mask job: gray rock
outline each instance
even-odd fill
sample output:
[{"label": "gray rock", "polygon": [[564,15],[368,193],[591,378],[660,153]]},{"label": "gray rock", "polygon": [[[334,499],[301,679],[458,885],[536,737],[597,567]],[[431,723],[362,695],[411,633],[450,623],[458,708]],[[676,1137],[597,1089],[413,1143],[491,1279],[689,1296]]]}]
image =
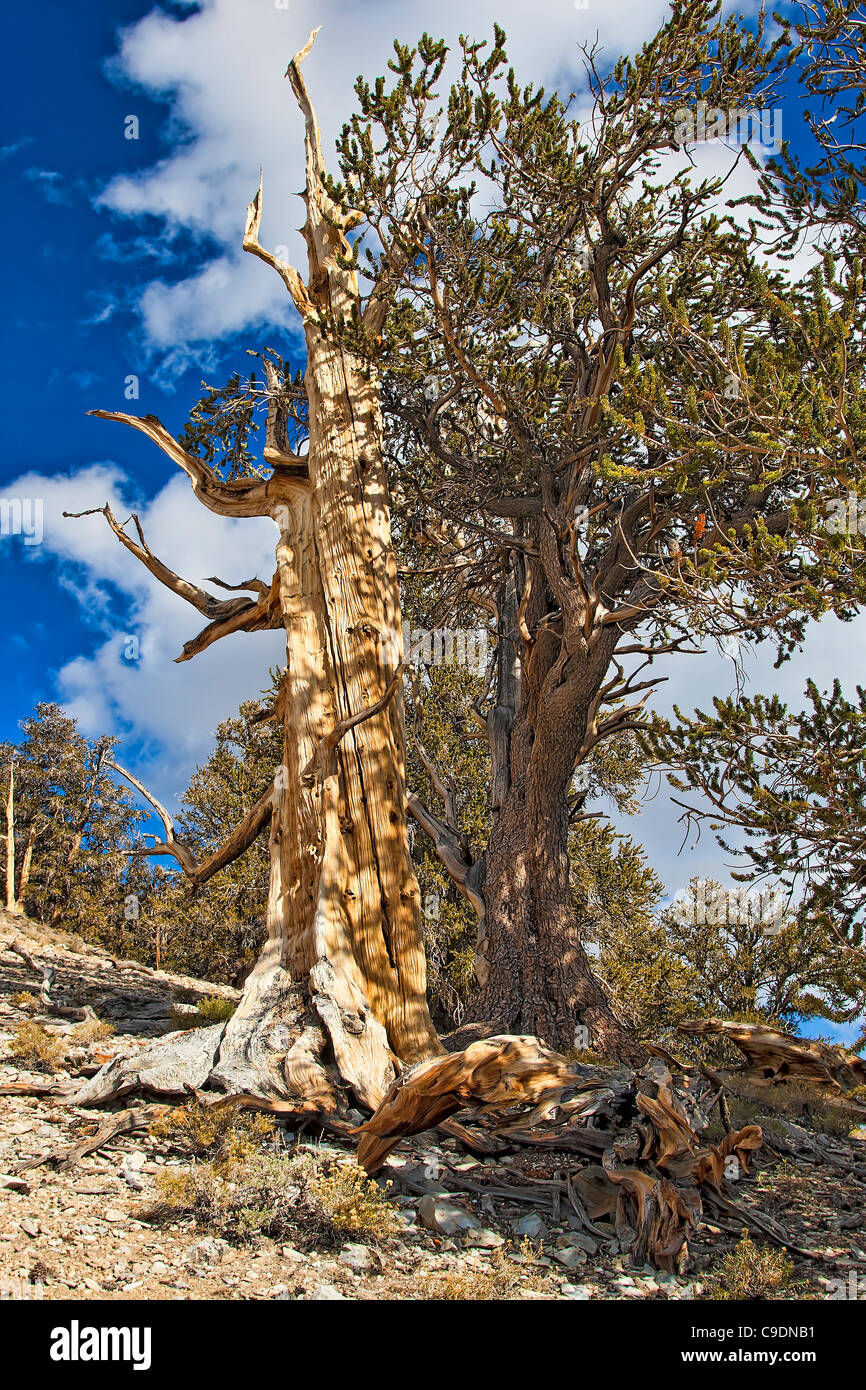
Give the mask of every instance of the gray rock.
[{"label": "gray rock", "polygon": [[422,1198],[418,1205],[418,1216],[423,1226],[429,1230],[448,1236],[461,1232],[481,1229],[481,1224],[472,1213],[452,1203],[428,1194]]},{"label": "gray rock", "polygon": [[183,1256],[184,1264],[196,1266],[205,1266],[221,1262],[228,1247],[227,1242],[218,1238],[206,1237],[187,1249]]},{"label": "gray rock", "polygon": [[502,1235],[488,1228],[481,1228],[470,1232],[464,1237],[463,1244],[468,1247],[492,1249],[501,1247],[505,1243]]},{"label": "gray rock", "polygon": [[339,1256],[340,1262],[359,1272],[370,1268],[375,1262],[374,1257],[370,1249],[362,1244],[350,1243],[345,1246]]},{"label": "gray rock", "polygon": [[576,1246],[568,1246],[554,1251],[554,1258],[565,1267],[570,1269],[586,1263],[587,1261],[587,1256],[585,1252]]},{"label": "gray rock", "polygon": [[542,1218],[537,1213],[530,1213],[514,1223],[513,1228],[517,1236],[526,1237],[533,1241],[539,1241],[548,1239],[548,1230]]},{"label": "gray rock", "polygon": [[590,1255],[595,1255],[598,1250],[598,1243],[590,1236],[575,1232],[568,1232],[558,1238],[556,1242],[557,1248],[563,1249],[576,1248]]},{"label": "gray rock", "polygon": [[394,1213],[396,1221],[405,1229],[410,1231],[418,1229],[414,1210],[398,1211]]},{"label": "gray rock", "polygon": [[347,1301],[346,1296],[339,1291],[335,1286],[328,1284],[322,1284],[306,1296],[309,1301],[331,1301],[336,1300]]},{"label": "gray rock", "polygon": [[26,1195],[31,1191],[29,1184],[22,1178],[15,1175],[3,1174],[0,1177],[0,1188],[17,1191]]}]

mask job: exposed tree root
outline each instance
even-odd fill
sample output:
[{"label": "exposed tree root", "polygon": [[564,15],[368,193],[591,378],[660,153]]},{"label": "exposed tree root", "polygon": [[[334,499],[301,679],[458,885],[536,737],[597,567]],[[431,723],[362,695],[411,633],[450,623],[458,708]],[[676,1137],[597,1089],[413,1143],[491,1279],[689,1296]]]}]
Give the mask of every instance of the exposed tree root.
[{"label": "exposed tree root", "polygon": [[114,1059],[84,1084],[74,1099],[79,1106],[107,1105],[132,1093],[181,1099],[193,1092],[206,1092],[286,1105],[285,1113],[326,1117],[334,1121],[345,1120],[353,1105],[374,1111],[396,1076],[398,1064],[388,1044],[385,1030],[347,976],[338,978],[328,959],[318,960],[304,985],[294,981],[278,961],[271,960],[267,947],[246,984],[239,1008],[227,1022],[171,1034],[153,1042],[132,1057]]},{"label": "exposed tree root", "polygon": [[531,1038],[500,1036],[473,1043],[463,1052],[420,1064],[397,1079],[373,1118],[360,1128],[359,1164],[375,1173],[402,1137],[425,1130],[463,1108],[472,1108],[475,1127],[514,1144],[545,1144],[554,1149],[573,1148],[601,1160],[556,1185],[556,1201],[564,1193],[588,1230],[600,1216],[612,1219],[620,1249],[628,1249],[640,1264],[646,1260],[670,1271],[683,1266],[688,1256],[688,1238],[702,1219],[702,1194],[721,1195],[728,1174],[748,1172],[748,1154],[762,1145],[762,1130],[753,1124],[726,1136],[719,1146],[702,1142],[718,1090],[705,1081],[702,1090],[675,1086],[664,1060],[655,1058],[639,1072],[594,1070],[571,1063]]}]

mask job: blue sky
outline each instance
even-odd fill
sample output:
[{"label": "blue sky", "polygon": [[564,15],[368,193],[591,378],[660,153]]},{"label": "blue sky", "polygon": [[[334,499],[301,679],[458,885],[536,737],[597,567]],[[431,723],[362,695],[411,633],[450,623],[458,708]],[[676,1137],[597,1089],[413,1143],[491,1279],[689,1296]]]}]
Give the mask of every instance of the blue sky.
[{"label": "blue sky", "polygon": [[[239,252],[244,210],[264,166],[264,241],[300,259],[301,124],[283,78],[287,61],[317,23],[323,27],[306,69],[328,149],[352,106],[354,77],[382,72],[394,38],[411,39],[427,28],[453,42],[469,21],[463,0],[364,0],[205,0],[200,4],[123,0],[47,1],[5,7],[7,70],[1,97],[0,176],[3,186],[4,375],[10,404],[4,416],[0,494],[43,498],[45,535],[40,546],[0,537],[2,584],[0,737],[16,737],[18,723],[40,699],[60,699],[90,735],[107,730],[123,738],[123,758],[174,805],[197,762],[207,755],[214,725],[267,683],[268,666],[281,658],[278,634],[238,636],[179,667],[171,659],[201,624],[193,610],[159,589],[109,535],[101,518],[65,522],[59,513],[112,501],[119,516],[138,509],[156,553],[189,579],[270,577],[273,536],[269,521],[227,522],[202,511],[159,450],[134,433],[85,416],[94,407],[156,413],[173,433],[181,429],[203,376],[216,383],[245,363],[244,350],[269,344],[297,356],[297,329],[282,286],[266,267]],[[569,0],[475,0],[470,10],[476,36],[501,21],[509,36],[509,54],[522,77],[569,89],[580,84],[578,44],[598,34],[610,53],[633,47],[653,33],[665,11],[663,0],[591,0],[585,10]],[[763,653],[744,660],[756,688],[778,689],[798,707],[806,677],[866,682],[863,620],[846,629],[831,619],[811,633],[802,657],[777,674]],[[628,827],[644,842],[671,894],[697,872],[728,881],[726,866],[710,836],[680,856],[681,832],[663,794]],[[669,663],[658,706],[703,704],[735,686],[732,662],[712,653],[702,659]],[[727,169],[731,151],[710,143],[699,152],[702,168]],[[803,131],[796,102],[784,103],[784,132],[796,145]],[[747,192],[752,175],[739,168],[731,191]],[[128,376],[139,379],[138,400],[123,398]],[[125,660],[130,635],[139,643],[138,659]],[[137,118],[138,139],[125,139],[129,116]]]}]

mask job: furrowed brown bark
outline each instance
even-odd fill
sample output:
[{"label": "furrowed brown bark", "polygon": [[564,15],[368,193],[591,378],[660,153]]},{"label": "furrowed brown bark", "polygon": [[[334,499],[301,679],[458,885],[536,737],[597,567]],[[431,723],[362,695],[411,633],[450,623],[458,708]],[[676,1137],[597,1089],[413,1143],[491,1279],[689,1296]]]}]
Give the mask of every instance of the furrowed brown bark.
[{"label": "furrowed brown bark", "polygon": [[500,1031],[535,1034],[551,1046],[566,1050],[584,1046],[626,1063],[637,1064],[643,1055],[594,977],[582,945],[570,880],[568,845],[568,791],[616,639],[613,630],[586,633],[581,614],[564,612],[561,631],[544,630],[543,620],[553,601],[542,562],[529,560],[524,578],[524,591],[515,622],[508,623],[499,638],[518,660],[520,673],[512,697],[515,714],[506,751],[502,750],[504,731],[499,729],[499,799],[487,848],[484,893],[486,909],[477,969],[482,988],[475,1006],[476,1016]]}]

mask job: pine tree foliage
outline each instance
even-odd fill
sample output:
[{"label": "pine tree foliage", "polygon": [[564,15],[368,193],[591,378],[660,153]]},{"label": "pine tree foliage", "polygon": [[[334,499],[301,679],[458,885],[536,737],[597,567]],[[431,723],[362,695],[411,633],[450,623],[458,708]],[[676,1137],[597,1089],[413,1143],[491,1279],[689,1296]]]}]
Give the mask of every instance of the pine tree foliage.
[{"label": "pine tree foliage", "polygon": [[[816,929],[835,944],[841,967],[854,977],[853,991],[866,1001],[866,951],[863,944],[866,913],[866,692],[857,686],[855,701],[847,700],[837,679],[829,691],[821,692],[812,680],[806,685],[807,709],[793,713],[777,695],[716,699],[712,715],[699,711],[689,718],[676,709],[678,722],[658,721],[646,740],[646,750],[669,768],[669,779],[677,791],[691,794],[682,804],[687,821],[708,823],[718,832],[723,848],[747,861],[735,878],[782,883],[795,900],[801,929],[810,934]],[[726,829],[739,832],[734,839]]]},{"label": "pine tree foliage", "polygon": [[[21,722],[21,742],[0,744],[0,783],[6,800],[10,771],[14,767],[15,897],[30,916],[45,924],[79,934],[90,941],[114,937],[123,932],[126,899],[149,877],[146,870],[130,866],[128,851],[138,840],[139,828],[147,816],[134,805],[131,795],[119,785],[106,764],[118,740],[106,736],[90,741],[79,732],[76,722],[58,704],[38,703],[33,714]],[[2,862],[4,899],[9,900],[5,855]]]}]

